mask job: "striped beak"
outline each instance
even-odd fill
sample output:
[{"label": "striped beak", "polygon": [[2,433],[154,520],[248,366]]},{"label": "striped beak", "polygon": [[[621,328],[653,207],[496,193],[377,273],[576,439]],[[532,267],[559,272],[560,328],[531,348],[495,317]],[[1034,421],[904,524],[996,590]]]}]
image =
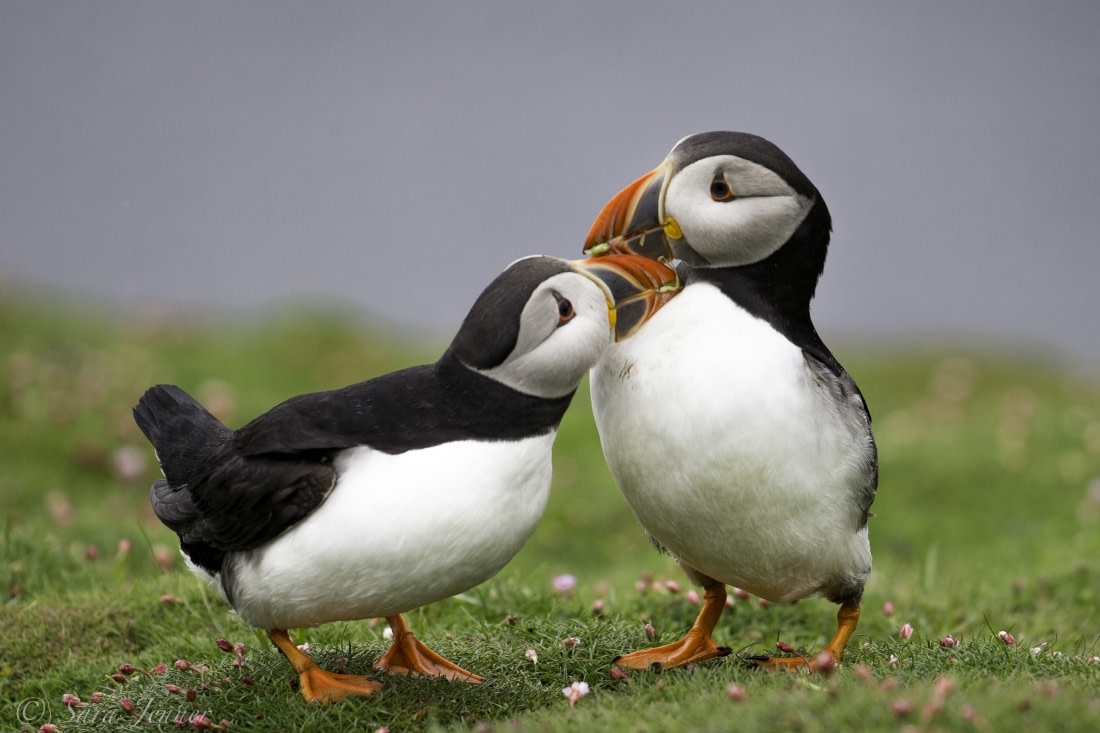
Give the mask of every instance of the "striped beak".
[{"label": "striped beak", "polygon": [[668,239],[680,239],[682,235],[675,221],[665,216],[664,197],[670,175],[671,162],[667,160],[658,167],[630,184],[611,199],[598,214],[586,239],[584,253],[595,258],[611,253],[639,255],[657,260],[673,261],[674,257]]},{"label": "striped beak", "polygon": [[605,293],[609,310],[609,317],[616,342],[632,335],[666,303],[678,293],[682,286],[675,270],[653,259],[629,254],[608,254],[596,258],[569,262],[572,268],[597,283]]}]

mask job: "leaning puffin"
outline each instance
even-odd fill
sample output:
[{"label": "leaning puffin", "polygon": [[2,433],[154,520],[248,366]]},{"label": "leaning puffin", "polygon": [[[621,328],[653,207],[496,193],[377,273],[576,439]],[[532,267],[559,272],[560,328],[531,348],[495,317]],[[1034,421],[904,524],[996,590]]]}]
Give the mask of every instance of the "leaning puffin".
[{"label": "leaning puffin", "polygon": [[150,497],[158,518],[180,536],[181,550],[194,572],[210,580],[246,623],[262,628],[298,673],[301,691],[308,701],[324,702],[380,690],[378,679],[325,672],[291,642],[287,629],[386,616],[394,635],[392,646],[373,666],[392,674],[416,674],[476,682],[481,679],[427,649],[406,626],[400,614],[471,588],[497,573],[525,543],[543,514],[551,481],[551,450],[557,427],[582,377],[612,341],[629,335],[678,290],[675,272],[646,258],[628,256],[573,262],[538,256],[513,262],[477,299],[450,346],[435,364],[410,368],[337,390],[303,395],[286,401],[236,431],[226,427],[179,387],[163,385],[149,389],[133,410],[136,422],[155,448],[165,478],[153,484]]},{"label": "leaning puffin", "polygon": [[[593,371],[591,385],[594,412],[607,464],[634,514],[657,546],[670,552],[691,580],[704,588],[704,607],[683,641],[622,656],[616,663],[631,668],[677,666],[730,653],[713,642],[712,633],[725,605],[727,583],[778,603],[819,595],[839,604],[838,629],[826,648],[838,660],[856,626],[863,589],[872,566],[867,523],[878,480],[877,456],[868,409],[858,388],[819,337],[810,317],[810,303],[824,265],[832,226],[823,197],[786,154],[765,139],[746,133],[710,132],[681,139],[662,164],[615,196],[598,215],[585,244],[588,255],[629,252],[678,263],[684,290],[633,339],[610,347]],[[764,668],[795,668],[802,658],[757,657],[752,660]]]}]

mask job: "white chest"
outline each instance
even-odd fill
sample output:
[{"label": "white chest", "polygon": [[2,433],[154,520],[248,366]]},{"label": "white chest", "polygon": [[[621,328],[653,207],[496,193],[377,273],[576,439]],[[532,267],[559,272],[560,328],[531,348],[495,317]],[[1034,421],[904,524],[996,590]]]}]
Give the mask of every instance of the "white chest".
[{"label": "white chest", "polygon": [[514,442],[456,442],[393,456],[363,447],[344,451],[335,462],[341,478],[326,501],[308,518],[261,549],[238,557],[235,568],[234,606],[248,623],[264,628],[291,628],[397,614],[466,590],[493,576],[515,555],[534,530],[545,508],[551,482],[551,451],[554,433]]},{"label": "white chest", "polygon": [[713,578],[775,600],[790,600],[813,593],[835,576],[865,576],[870,568],[869,546],[855,498],[871,445],[867,431],[839,412],[831,394],[819,388],[800,350],[765,322],[748,314],[710,285],[693,284],[657,314],[635,337],[614,346],[592,372],[593,408],[607,462],[631,508],[644,527],[681,562]]}]

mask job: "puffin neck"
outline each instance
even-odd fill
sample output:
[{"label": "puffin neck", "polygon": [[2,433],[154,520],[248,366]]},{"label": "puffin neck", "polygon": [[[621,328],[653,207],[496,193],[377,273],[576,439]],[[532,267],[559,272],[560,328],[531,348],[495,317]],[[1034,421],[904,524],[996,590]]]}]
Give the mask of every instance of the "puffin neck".
[{"label": "puffin neck", "polygon": [[792,342],[824,363],[834,372],[842,369],[816,332],[810,313],[810,305],[815,293],[817,283],[824,268],[831,231],[831,219],[825,203],[819,196],[801,225],[784,245],[767,258],[749,265],[720,268],[698,268],[681,266],[685,285],[695,282],[705,282],[715,285],[728,297],[753,315],[766,321]]}]

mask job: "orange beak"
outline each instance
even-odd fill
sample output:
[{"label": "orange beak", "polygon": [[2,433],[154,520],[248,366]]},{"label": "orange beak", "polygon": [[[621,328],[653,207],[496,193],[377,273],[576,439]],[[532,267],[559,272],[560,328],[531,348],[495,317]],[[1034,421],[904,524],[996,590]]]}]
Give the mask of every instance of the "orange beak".
[{"label": "orange beak", "polygon": [[666,303],[678,293],[682,286],[675,270],[653,259],[629,254],[608,254],[592,259],[571,261],[571,266],[578,272],[590,278],[602,288],[607,299],[610,320],[616,341],[627,338],[633,334]]},{"label": "orange beak", "polygon": [[681,236],[675,222],[664,215],[664,196],[669,178],[669,162],[666,161],[652,171],[633,182],[613,197],[598,214],[586,239],[584,253],[590,256],[601,256],[609,253],[630,254],[670,261],[674,259],[669,243],[669,237],[677,239]]}]

